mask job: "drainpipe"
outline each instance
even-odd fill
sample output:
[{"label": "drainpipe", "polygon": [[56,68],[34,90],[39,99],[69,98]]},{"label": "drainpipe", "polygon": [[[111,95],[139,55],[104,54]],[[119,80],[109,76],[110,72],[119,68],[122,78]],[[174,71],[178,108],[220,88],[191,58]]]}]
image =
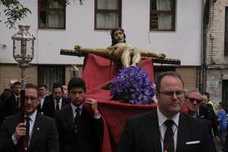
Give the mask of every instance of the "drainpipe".
[{"label": "drainpipe", "polygon": [[207,29],[209,21],[210,0],[202,0],[202,17],[201,32],[202,30],[201,39],[201,77],[199,86],[199,90],[202,92],[206,92],[207,84],[207,49],[206,51],[207,45]]}]

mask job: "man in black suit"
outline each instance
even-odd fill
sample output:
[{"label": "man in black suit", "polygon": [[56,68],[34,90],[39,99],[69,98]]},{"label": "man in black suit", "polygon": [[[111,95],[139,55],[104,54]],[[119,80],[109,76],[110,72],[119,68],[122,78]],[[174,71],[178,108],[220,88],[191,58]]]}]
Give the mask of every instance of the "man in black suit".
[{"label": "man in black suit", "polygon": [[182,103],[184,99],[184,84],[182,79],[177,73],[171,72],[167,72],[160,75],[157,85],[157,90],[158,108],[153,110],[149,113],[129,119],[127,123],[122,134],[118,148],[118,152],[215,152],[216,150],[211,136],[210,135],[208,125],[203,121],[195,119],[187,115],[180,113]]},{"label": "man in black suit", "polygon": [[212,128],[212,132],[214,137],[216,137],[216,139],[219,139],[219,135],[218,126],[217,116],[213,108],[212,104],[209,103],[210,99],[209,101],[210,97],[209,94],[206,92],[204,96],[204,99],[202,103],[199,108],[199,117],[203,119],[208,120]]},{"label": "man in black suit", "polygon": [[38,86],[38,97],[40,101],[40,103],[38,107],[38,111],[40,112],[44,111],[41,109],[43,109],[43,105],[45,97],[48,96],[48,90],[47,85],[43,84],[42,84]]},{"label": "man in black suit", "polygon": [[209,109],[208,104],[205,103],[205,99],[204,96],[202,96],[200,92],[196,90],[190,90],[192,91],[188,91],[185,96],[186,98],[185,102],[189,109],[189,113],[192,117],[205,120],[205,122],[206,120],[210,129],[211,127],[210,131],[211,135],[217,138],[214,138],[219,141],[217,124],[217,118],[214,111],[212,107],[210,108]]},{"label": "man in black suit", "polygon": [[4,118],[10,115],[16,114],[19,111],[20,107],[20,97],[21,83],[18,81],[17,81],[12,84],[10,89],[5,89],[1,95],[0,98],[0,127]]},{"label": "man in black suit", "polygon": [[[54,120],[48,117],[42,115],[37,112],[37,107],[39,104],[37,87],[32,84],[27,84],[25,91],[24,112],[19,113],[15,115],[10,116],[5,119],[1,127],[0,134],[0,152],[21,152],[22,149],[26,149],[31,152],[58,152],[59,150],[58,132]],[[24,141],[27,143],[24,145]],[[23,120],[26,118],[27,121]]]},{"label": "man in black suit", "polygon": [[59,132],[60,146],[60,152],[100,152],[100,148],[103,135],[103,123],[100,114],[98,110],[97,103],[94,99],[86,99],[85,96],[86,86],[85,88],[85,83],[82,79],[78,78],[73,78],[69,81],[68,88],[69,94],[69,98],[71,103],[67,105],[60,111],[56,113],[56,119],[57,127]]},{"label": "man in black suit", "polygon": [[45,115],[53,118],[55,117],[55,113],[60,110],[67,104],[68,104],[68,102],[67,98],[63,97],[63,90],[62,85],[58,83],[54,83],[53,86],[52,90],[52,94],[48,96],[45,97],[41,112]]},{"label": "man in black suit", "polygon": [[199,108],[203,101],[203,97],[200,93],[199,91],[195,90],[191,90],[187,92],[186,91],[185,98],[185,102],[184,100],[186,107],[187,105],[188,110],[188,114],[193,117],[196,118],[200,118]]}]

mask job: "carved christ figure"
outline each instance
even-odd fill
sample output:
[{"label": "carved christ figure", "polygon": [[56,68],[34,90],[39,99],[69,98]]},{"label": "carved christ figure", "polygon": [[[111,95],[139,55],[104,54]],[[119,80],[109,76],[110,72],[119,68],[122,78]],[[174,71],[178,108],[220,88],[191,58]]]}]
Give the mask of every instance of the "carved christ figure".
[{"label": "carved christ figure", "polygon": [[120,29],[115,29],[111,31],[112,45],[112,46],[108,48],[111,49],[113,55],[119,57],[123,66],[125,67],[134,66],[139,63],[141,59],[141,55],[138,49],[135,49],[129,46],[126,42],[126,36],[124,32],[124,30],[119,28]]},{"label": "carved christ figure", "polygon": [[111,59],[115,61],[121,61],[122,66],[124,67],[135,66],[140,62],[141,58],[142,57],[146,57],[159,58],[163,59],[165,58],[165,54],[157,54],[150,51],[145,50],[131,47],[126,42],[126,36],[123,29],[119,28],[111,31],[112,45],[109,47],[105,49],[96,49],[80,48],[79,46],[75,46],[75,51],[83,55],[85,55],[89,53],[93,53],[97,55],[98,55]]}]

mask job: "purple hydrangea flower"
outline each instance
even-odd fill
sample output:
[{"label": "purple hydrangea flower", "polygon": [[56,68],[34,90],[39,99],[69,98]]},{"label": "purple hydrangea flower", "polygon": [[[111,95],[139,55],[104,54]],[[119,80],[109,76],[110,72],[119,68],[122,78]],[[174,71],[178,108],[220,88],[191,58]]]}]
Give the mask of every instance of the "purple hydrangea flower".
[{"label": "purple hydrangea flower", "polygon": [[154,91],[153,82],[149,80],[147,73],[141,68],[136,66],[132,66],[130,67],[121,69],[117,75],[112,81],[111,93],[114,99],[117,99],[127,101],[130,103],[135,104],[146,104],[151,102],[154,95]]}]

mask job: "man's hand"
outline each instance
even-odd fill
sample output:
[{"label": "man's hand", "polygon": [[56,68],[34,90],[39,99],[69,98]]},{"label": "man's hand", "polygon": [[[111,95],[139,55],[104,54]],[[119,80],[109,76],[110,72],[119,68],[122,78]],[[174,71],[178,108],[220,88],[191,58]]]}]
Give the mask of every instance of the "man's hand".
[{"label": "man's hand", "polygon": [[217,143],[221,143],[222,142],[220,138],[218,137],[220,136],[216,136],[214,137],[215,139],[216,144]]},{"label": "man's hand", "polygon": [[85,102],[86,104],[90,105],[91,108],[89,109],[91,109],[93,114],[96,119],[99,119],[101,117],[100,113],[98,109],[98,105],[96,100],[91,98],[87,98]]},{"label": "man's hand", "polygon": [[26,129],[25,125],[26,127],[26,122],[22,122],[24,123],[20,123],[16,126],[15,135],[15,136],[18,141],[21,137],[26,135]]},{"label": "man's hand", "polygon": [[97,113],[98,112],[99,114],[97,102],[96,100],[91,98],[87,98],[85,103],[89,104],[91,107],[91,111],[92,109],[93,113]]}]

